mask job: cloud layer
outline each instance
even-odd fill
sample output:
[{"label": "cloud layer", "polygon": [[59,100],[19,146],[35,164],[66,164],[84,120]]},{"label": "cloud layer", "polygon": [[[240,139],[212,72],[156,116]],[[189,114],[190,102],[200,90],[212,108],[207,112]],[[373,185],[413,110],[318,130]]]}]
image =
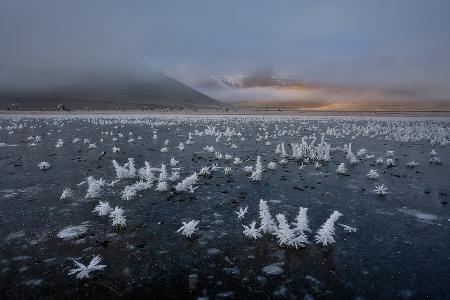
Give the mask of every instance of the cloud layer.
[{"label": "cloud layer", "polygon": [[198,66],[213,74],[223,74],[229,72],[247,72],[260,68],[270,68],[277,72],[289,72],[306,81],[362,89],[395,90],[411,93],[419,92],[424,100],[450,100],[450,2],[445,0],[351,1],[211,1],[205,0],[183,1],[121,1],[115,0],[41,1],[5,0],[0,2],[0,89],[66,85],[84,78],[86,73],[104,74],[125,73],[146,77],[153,71],[181,64]]}]

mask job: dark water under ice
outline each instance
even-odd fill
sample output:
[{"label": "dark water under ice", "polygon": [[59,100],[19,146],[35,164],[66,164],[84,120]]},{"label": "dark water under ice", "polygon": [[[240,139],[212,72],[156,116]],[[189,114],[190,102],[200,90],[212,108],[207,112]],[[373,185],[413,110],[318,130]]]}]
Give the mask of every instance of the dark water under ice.
[{"label": "dark water under ice", "polygon": [[[324,132],[329,124],[313,121],[295,125],[302,126],[301,135],[279,137],[269,146],[254,140],[259,126],[257,122],[238,128],[248,140],[231,139],[240,147],[233,150],[209,136],[193,136],[194,143],[181,152],[176,147],[179,142],[186,142],[188,131],[203,130],[207,124],[158,125],[126,124],[118,128],[76,120],[45,124],[43,120],[26,121],[37,128],[14,129],[11,135],[3,128],[0,132],[0,141],[12,146],[0,148],[0,294],[2,299],[29,298],[73,299],[86,297],[113,298],[239,298],[346,299],[447,298],[450,281],[450,151],[448,147],[432,146],[427,142],[404,143],[360,136],[354,139],[326,137],[333,148],[352,141],[354,152],[363,147],[376,157],[385,155],[387,150],[393,150],[397,166],[387,169],[374,163],[374,159],[364,159],[354,167],[347,164],[350,176],[338,176],[335,171],[340,162],[346,161],[344,152],[337,150],[331,152],[331,161],[316,170],[311,163],[299,171],[300,163],[290,159],[287,165],[264,171],[262,182],[252,183],[241,169],[245,165],[254,165],[256,156],[261,154],[264,165],[280,157],[274,153],[276,143],[300,142],[301,136]],[[124,163],[131,156],[139,167],[147,160],[154,166],[168,162],[172,156],[181,161],[181,178],[211,163],[232,166],[234,173],[229,177],[218,171],[209,178],[201,178],[199,187],[194,194],[147,190],[131,201],[120,200],[120,191],[134,180],[123,180],[113,188],[108,188],[99,199],[124,208],[127,221],[125,228],[116,231],[109,219],[92,214],[97,199],[85,200],[86,185],[78,186],[88,176],[101,177],[109,182],[116,177],[111,159]],[[244,237],[242,225],[258,219],[258,201],[262,198],[268,201],[272,214],[283,213],[293,222],[299,206],[308,207],[309,224],[315,232],[335,209],[345,215],[337,222],[358,228],[357,233],[349,233],[337,226],[335,245],[324,247],[312,243],[301,249],[280,247],[275,239],[267,236],[255,241]],[[90,279],[80,280],[68,274],[74,259],[87,264],[94,255],[101,255],[107,267],[104,271],[94,272]],[[244,162],[239,168],[224,160],[216,161],[213,154],[201,149],[210,144],[218,150],[241,157]],[[55,236],[65,226],[88,224],[88,231],[76,239],[64,240]],[[200,220],[198,233],[189,239],[175,232],[184,220]],[[372,191],[376,182],[387,184],[389,195],[379,198]],[[428,152],[436,148],[443,165],[428,164]],[[116,142],[99,133],[110,130],[126,134]],[[28,147],[27,136],[41,135],[43,140],[34,147]],[[249,211],[242,222],[237,220],[235,211],[248,205]],[[381,177],[375,181],[365,177],[370,168],[379,170]],[[62,190],[67,187],[73,189],[73,197],[59,201]],[[42,171],[36,166],[41,160],[51,163],[50,170]],[[143,139],[128,144],[129,131]],[[88,149],[84,137],[96,143],[98,149]],[[167,138],[170,142],[167,154],[159,152]],[[419,161],[419,166],[412,169],[404,165],[411,160]],[[282,273],[270,275],[263,271],[268,266]],[[65,140],[63,148],[54,148],[58,138]],[[224,121],[216,121],[217,126],[237,126]],[[82,139],[78,144],[70,143],[75,136]],[[158,140],[152,140],[154,128],[158,133]],[[111,153],[114,145],[122,150],[118,153]],[[4,127],[10,122],[4,119],[1,123]],[[289,123],[280,125],[289,129]]]}]

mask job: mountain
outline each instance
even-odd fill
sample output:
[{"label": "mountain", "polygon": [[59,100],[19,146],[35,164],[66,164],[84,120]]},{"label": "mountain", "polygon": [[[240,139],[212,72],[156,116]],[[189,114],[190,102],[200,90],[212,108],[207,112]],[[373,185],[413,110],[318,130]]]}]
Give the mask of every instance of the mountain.
[{"label": "mountain", "polygon": [[56,110],[59,105],[71,110],[106,110],[156,109],[167,108],[180,109],[184,108],[195,109],[212,109],[229,107],[229,105],[211,98],[178,81],[163,74],[157,73],[146,78],[127,75],[86,75],[83,79],[69,85],[53,87],[25,88],[10,90],[0,89],[0,109],[14,108],[20,110]]}]

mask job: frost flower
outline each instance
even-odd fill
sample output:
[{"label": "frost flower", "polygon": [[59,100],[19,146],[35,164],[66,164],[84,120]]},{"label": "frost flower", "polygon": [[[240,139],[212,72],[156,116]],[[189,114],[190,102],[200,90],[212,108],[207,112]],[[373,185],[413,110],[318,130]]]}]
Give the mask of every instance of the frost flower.
[{"label": "frost flower", "polygon": [[180,227],[177,231],[177,232],[181,232],[184,236],[189,237],[191,237],[193,233],[197,230],[196,227],[199,223],[201,221],[192,220],[188,222],[182,222],[183,226]]},{"label": "frost flower", "polygon": [[294,229],[297,234],[303,234],[306,232],[311,232],[311,229],[309,228],[309,224],[307,216],[307,212],[308,208],[300,207],[299,210],[298,214],[296,218],[296,222],[293,224],[295,227]]},{"label": "frost flower", "polygon": [[413,161],[407,163],[406,166],[412,168],[413,168],[419,165],[418,163],[413,160]]},{"label": "frost flower", "polygon": [[72,193],[72,190],[69,188],[65,188],[62,193],[60,197],[60,200],[66,199],[70,197],[71,197]]},{"label": "frost flower", "polygon": [[130,178],[134,178],[136,174],[136,169],[134,163],[134,159],[132,158],[128,158],[128,162],[126,163],[122,166],[120,166],[116,160],[113,160],[112,162],[115,169],[117,178],[120,179]]},{"label": "frost flower", "polygon": [[341,163],[336,170],[336,173],[340,175],[343,175],[347,173],[347,168],[345,167],[345,163]]},{"label": "frost flower", "polygon": [[315,240],[318,245],[320,243],[325,246],[335,243],[334,235],[335,233],[335,229],[334,225],[335,223],[342,215],[339,211],[334,211],[331,215],[316,233]]},{"label": "frost flower", "polygon": [[263,170],[261,161],[261,157],[259,156],[257,156],[257,161],[255,165],[255,169],[252,173],[250,177],[251,180],[254,181],[261,181],[262,177],[262,172]]},{"label": "frost flower", "polygon": [[370,170],[366,176],[371,179],[375,179],[379,177],[379,173],[375,170],[374,169],[370,169]]},{"label": "frost flower", "polygon": [[168,186],[167,182],[168,178],[165,164],[161,164],[161,171],[158,180],[158,184],[156,190],[159,191],[166,191],[168,190]]},{"label": "frost flower", "polygon": [[388,188],[383,184],[379,185],[376,185],[374,190],[373,190],[377,195],[382,196],[387,194],[387,190]]},{"label": "frost flower", "polygon": [[186,191],[193,193],[197,187],[194,186],[198,183],[198,176],[196,172],[193,173],[193,174],[187,177],[181,182],[180,182],[175,186],[175,190],[179,192]]},{"label": "frost flower", "polygon": [[276,169],[276,162],[271,161],[271,162],[268,163],[268,168],[273,170]]},{"label": "frost flower", "polygon": [[247,205],[244,209],[241,207],[240,206],[240,210],[235,212],[237,215],[239,220],[241,220],[245,217],[245,213],[246,214],[248,210],[248,206]]},{"label": "frost flower", "polygon": [[102,270],[107,267],[105,266],[107,265],[100,265],[100,264],[102,260],[101,256],[95,256],[87,266],[77,261],[73,261],[77,267],[78,268],[71,269],[68,274],[72,275],[76,274],[76,278],[79,279],[89,278],[90,277],[90,273],[94,271],[98,271]]},{"label": "frost flower", "polygon": [[112,210],[112,209],[108,202],[106,201],[99,201],[99,204],[96,206],[95,207],[93,211],[94,212],[98,213],[99,216],[105,216],[109,214]]},{"label": "frost flower", "polygon": [[227,177],[228,176],[232,174],[232,171],[231,167],[225,167],[224,169],[224,173]]},{"label": "frost flower", "polygon": [[250,226],[243,225],[244,229],[243,234],[247,237],[255,239],[255,240],[263,236],[261,235],[260,230],[261,229],[256,228],[256,223],[254,220],[250,225]]},{"label": "frost flower", "polygon": [[114,226],[121,227],[125,226],[126,222],[126,219],[124,215],[124,211],[123,209],[116,206],[114,210],[111,211],[109,215],[112,221],[112,225]]},{"label": "frost flower", "polygon": [[85,195],[85,198],[94,198],[99,197],[102,190],[102,188],[105,184],[105,181],[101,178],[98,180],[95,179],[91,176],[90,175],[87,179],[88,187],[87,191]]},{"label": "frost flower", "polygon": [[261,223],[260,230],[264,233],[272,233],[276,232],[276,227],[273,219],[270,213],[270,211],[266,201],[262,199],[260,199],[259,208],[259,214]]},{"label": "frost flower", "polygon": [[46,170],[50,168],[50,164],[47,162],[45,161],[43,161],[39,163],[38,166],[40,170]]},{"label": "frost flower", "polygon": [[306,236],[302,235],[296,236],[294,232],[290,227],[286,219],[285,215],[281,214],[276,214],[276,218],[278,222],[278,226],[276,230],[275,234],[278,239],[280,246],[288,246],[296,248],[306,246],[303,244],[307,242]]}]

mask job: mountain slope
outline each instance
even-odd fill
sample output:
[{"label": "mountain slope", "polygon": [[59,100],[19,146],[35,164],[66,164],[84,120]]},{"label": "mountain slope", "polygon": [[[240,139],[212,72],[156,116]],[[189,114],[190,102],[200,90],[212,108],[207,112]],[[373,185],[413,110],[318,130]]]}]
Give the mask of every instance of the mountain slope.
[{"label": "mountain slope", "polygon": [[161,74],[153,74],[149,79],[145,79],[122,75],[118,76],[88,76],[82,81],[69,86],[34,89],[24,89],[12,91],[0,91],[0,109],[5,109],[14,103],[17,110],[55,110],[60,103],[70,110],[91,109],[110,110],[119,109],[184,108],[206,109],[223,108],[228,105],[205,95],[193,89],[178,81]]}]

